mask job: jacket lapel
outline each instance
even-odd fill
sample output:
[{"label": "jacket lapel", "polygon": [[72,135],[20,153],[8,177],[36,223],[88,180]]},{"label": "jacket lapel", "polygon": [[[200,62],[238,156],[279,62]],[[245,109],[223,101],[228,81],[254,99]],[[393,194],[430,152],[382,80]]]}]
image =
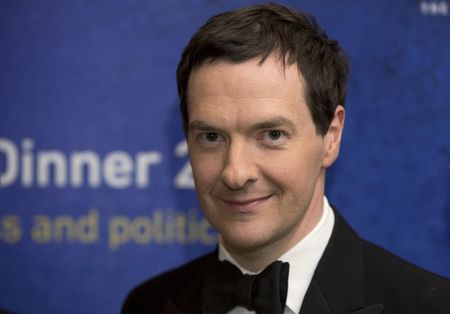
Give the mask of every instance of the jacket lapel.
[{"label": "jacket lapel", "polygon": [[301,307],[300,314],[307,314],[311,313],[320,314],[332,314],[332,311],[329,305],[325,295],[323,293],[315,276],[314,276],[309,286]]},{"label": "jacket lapel", "polygon": [[338,213],[334,209],[335,217],[335,223],[330,240],[318,265],[301,307],[300,314],[316,313],[320,314],[339,313],[366,314],[378,314],[383,312],[383,305],[372,305],[368,306],[365,304],[364,277],[364,262],[363,249],[360,240],[357,235],[353,230]]},{"label": "jacket lapel", "polygon": [[164,303],[163,314],[197,314],[201,313],[201,292],[205,278],[208,260],[212,258],[217,258],[218,254],[218,250],[216,250],[202,258],[202,262],[192,274],[191,279],[187,282],[180,282],[180,285],[185,285],[174,298],[167,298]]},{"label": "jacket lapel", "polygon": [[355,311],[353,311],[350,313],[348,314],[379,314],[383,313],[384,307],[384,306],[380,304],[376,304],[376,305],[369,306]]}]

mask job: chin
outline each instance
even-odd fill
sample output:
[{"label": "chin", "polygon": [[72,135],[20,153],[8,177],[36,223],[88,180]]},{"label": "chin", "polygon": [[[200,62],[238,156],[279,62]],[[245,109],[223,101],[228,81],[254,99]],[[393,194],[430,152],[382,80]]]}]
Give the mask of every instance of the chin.
[{"label": "chin", "polygon": [[227,248],[231,247],[236,250],[243,251],[253,251],[265,246],[268,243],[270,243],[270,237],[259,232],[252,232],[249,227],[243,226],[238,226],[241,228],[228,228],[225,230],[219,231],[220,236],[221,235],[223,243],[225,244]]}]

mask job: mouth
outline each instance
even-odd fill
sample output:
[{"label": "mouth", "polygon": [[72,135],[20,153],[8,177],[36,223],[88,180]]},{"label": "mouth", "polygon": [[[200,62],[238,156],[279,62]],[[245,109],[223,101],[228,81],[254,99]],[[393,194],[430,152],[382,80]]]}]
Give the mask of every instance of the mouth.
[{"label": "mouth", "polygon": [[272,197],[272,193],[271,195],[260,197],[251,198],[245,199],[224,199],[220,198],[227,207],[235,211],[240,212],[248,212],[255,211]]}]

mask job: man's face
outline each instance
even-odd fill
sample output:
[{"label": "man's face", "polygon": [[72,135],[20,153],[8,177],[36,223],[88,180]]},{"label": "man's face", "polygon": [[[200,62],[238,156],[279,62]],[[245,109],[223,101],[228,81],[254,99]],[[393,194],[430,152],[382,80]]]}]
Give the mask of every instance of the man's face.
[{"label": "man's face", "polygon": [[200,66],[191,73],[188,88],[188,108],[189,116],[188,147],[197,193],[206,218],[220,234],[225,245],[231,252],[248,252],[273,247],[281,253],[289,248],[307,234],[319,219],[322,212],[324,181],[324,169],[333,163],[338,151],[330,152],[334,137],[316,135],[316,129],[304,99],[304,84],[295,64],[284,69],[274,57],[270,57],[261,66],[256,59],[237,64],[222,61]]}]

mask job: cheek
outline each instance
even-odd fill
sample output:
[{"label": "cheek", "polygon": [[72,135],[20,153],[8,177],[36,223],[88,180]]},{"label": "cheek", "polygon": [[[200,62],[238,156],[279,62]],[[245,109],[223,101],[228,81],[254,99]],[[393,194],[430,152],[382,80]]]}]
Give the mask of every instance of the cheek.
[{"label": "cheek", "polygon": [[211,189],[220,177],[221,171],[221,165],[218,158],[211,158],[195,154],[191,154],[190,159],[193,175],[197,191],[200,192]]},{"label": "cheek", "polygon": [[263,172],[268,179],[276,184],[281,189],[285,192],[292,191],[302,191],[308,184],[312,184],[316,180],[321,168],[321,162],[322,154],[319,147],[310,146],[310,150],[306,150],[299,148],[295,150],[290,150],[276,156],[271,156],[265,159]]}]

